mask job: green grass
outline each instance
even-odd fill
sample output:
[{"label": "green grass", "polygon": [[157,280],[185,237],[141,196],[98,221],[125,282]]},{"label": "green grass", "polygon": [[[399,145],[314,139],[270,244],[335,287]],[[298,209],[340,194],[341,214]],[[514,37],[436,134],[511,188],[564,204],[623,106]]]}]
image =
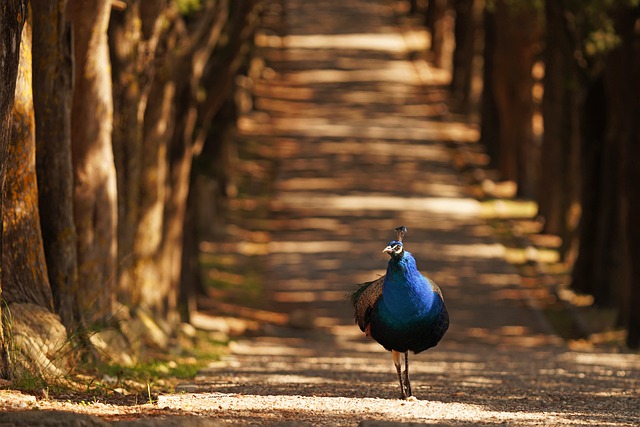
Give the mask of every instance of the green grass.
[{"label": "green grass", "polygon": [[88,363],[76,367],[75,371],[58,381],[48,381],[38,375],[26,373],[13,381],[11,388],[48,399],[63,401],[80,405],[90,405],[96,403],[106,403],[124,405],[131,405],[155,403],[158,393],[173,393],[177,384],[194,379],[199,371],[213,362],[218,361],[227,350],[227,343],[212,340],[205,332],[198,332],[190,345],[182,345],[179,353],[169,350],[158,350],[148,353],[144,360],[132,366],[127,366],[115,363]]},{"label": "green grass", "polygon": [[152,382],[156,383],[160,380],[184,380],[194,378],[199,370],[207,366],[213,360],[199,360],[195,359],[186,361],[184,359],[179,362],[162,360],[153,360],[137,364],[133,366],[125,366],[116,364],[106,365],[98,370],[101,374],[120,379],[123,381],[135,381],[141,383],[145,383]]},{"label": "green grass", "polygon": [[105,384],[104,378],[108,378],[107,385],[113,388],[121,387],[132,392],[138,392],[149,393],[151,388],[156,392],[172,392],[178,383],[195,378],[198,372],[213,362],[218,361],[222,355],[226,352],[228,343],[224,343],[212,340],[204,333],[198,333],[195,344],[188,349],[183,345],[179,354],[173,354],[167,351],[159,351],[152,353],[143,361],[131,366],[116,364],[102,364],[94,367],[95,377],[101,379],[95,383],[98,388]]},{"label": "green grass", "polygon": [[221,255],[210,253],[202,253],[200,257],[200,264],[205,286],[210,289],[213,296],[217,299],[224,302],[239,303],[248,306],[254,306],[260,302],[262,295],[263,288],[261,280],[263,276],[260,260],[252,256],[243,256],[239,254],[229,254]]}]

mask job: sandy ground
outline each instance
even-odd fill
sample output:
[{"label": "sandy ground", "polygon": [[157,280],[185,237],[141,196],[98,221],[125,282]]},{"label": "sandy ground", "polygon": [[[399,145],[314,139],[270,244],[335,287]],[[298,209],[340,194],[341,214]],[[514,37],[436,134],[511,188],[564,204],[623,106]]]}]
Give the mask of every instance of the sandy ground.
[{"label": "sandy ground", "polygon": [[[263,302],[266,309],[290,315],[312,329],[269,328],[264,335],[236,342],[230,356],[181,389],[185,393],[160,397],[159,406],[206,412],[216,419],[262,424],[296,421],[320,425],[354,425],[367,420],[448,425],[637,425],[640,421],[640,357],[636,354],[570,351],[553,333],[512,266],[504,262],[504,248],[494,240],[478,203],[468,196],[467,187],[451,163],[451,147],[476,140],[478,130],[445,116],[447,74],[419,60],[407,61],[411,50],[424,50],[424,33],[399,26],[388,1],[327,0],[320,2],[287,1],[284,37],[266,37],[274,73],[257,87],[257,105],[267,115],[256,115],[243,121],[244,134],[274,149],[279,160],[273,198],[269,204],[267,256],[268,275]],[[386,256],[380,253],[400,223],[409,228],[405,246],[417,257],[418,265],[441,285],[451,316],[451,329],[439,347],[411,358],[412,385],[418,401],[401,401],[390,354],[364,337],[356,327],[344,295],[356,283],[375,278],[386,266]]]},{"label": "sandy ground", "polygon": [[[464,181],[451,163],[451,146],[476,140],[478,130],[445,116],[447,74],[419,60],[409,61],[411,51],[424,50],[425,36],[421,31],[402,32],[387,0],[288,0],[280,34],[268,33],[259,39],[269,59],[265,79],[256,85],[256,111],[240,120],[240,137],[261,147],[278,163],[271,197],[259,221],[244,221],[252,205],[239,203],[236,241],[212,243],[211,249],[258,258],[265,267],[260,309],[248,313],[264,323],[260,333],[232,342],[231,354],[202,372],[194,381],[180,385],[178,392],[159,396],[155,404],[128,406],[51,402],[24,396],[0,395],[0,401],[8,410],[48,409],[95,415],[106,421],[137,419],[157,425],[181,425],[175,418],[197,425],[228,423],[243,425],[392,425],[396,423],[431,425],[555,425],[634,426],[640,424],[640,355],[598,350],[572,351],[552,332],[514,268],[504,261],[504,248],[494,238],[479,203],[469,196]],[[405,246],[415,255],[419,268],[437,281],[442,288],[451,318],[451,329],[438,347],[411,357],[411,378],[416,401],[398,400],[399,389],[390,354],[363,336],[355,325],[345,295],[356,284],[384,273],[387,259],[381,251],[401,223],[409,228]],[[261,179],[247,164],[244,171]]]}]

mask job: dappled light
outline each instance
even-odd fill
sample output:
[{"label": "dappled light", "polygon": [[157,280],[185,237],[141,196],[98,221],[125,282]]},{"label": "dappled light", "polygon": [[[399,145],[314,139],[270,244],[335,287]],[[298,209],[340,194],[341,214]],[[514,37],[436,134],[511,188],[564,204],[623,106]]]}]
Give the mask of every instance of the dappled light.
[{"label": "dappled light", "polygon": [[[300,48],[311,49],[320,49],[323,51],[330,49],[344,49],[367,50],[394,52],[404,52],[407,48],[403,39],[398,37],[394,34],[366,33],[356,34],[323,34],[301,35],[292,35],[286,36],[279,41],[283,46],[290,49]],[[277,42],[266,37],[265,42],[269,45],[274,46]],[[417,47],[427,48],[423,38],[422,46],[415,46]]]},{"label": "dappled light", "polygon": [[[424,32],[402,34],[380,27],[376,33],[357,25],[350,31],[323,14],[327,4],[320,3],[313,25],[289,23],[289,35],[262,35],[257,42],[270,53],[271,67],[263,80],[256,82],[256,112],[239,119],[239,139],[253,144],[239,155],[238,182],[252,183],[252,163],[258,157],[271,180],[265,193],[255,194],[240,186],[239,199],[230,203],[226,238],[201,243],[201,250],[213,258],[223,252],[236,260],[230,265],[213,267],[207,280],[211,297],[202,299],[200,307],[216,317],[242,313],[238,306],[246,305],[245,318],[262,324],[255,336],[235,342],[226,364],[212,366],[195,381],[193,398],[204,403],[213,395],[224,412],[270,423],[273,412],[303,411],[309,399],[327,408],[323,421],[365,417],[475,424],[479,422],[544,423],[599,425],[604,419],[590,414],[583,394],[598,392],[581,386],[580,380],[601,368],[596,359],[568,353],[540,310],[536,287],[526,283],[513,265],[553,259],[558,242],[540,237],[549,248],[512,248],[497,240],[487,221],[518,218],[535,226],[536,203],[510,198],[478,200],[455,165],[459,146],[472,146],[464,161],[486,166],[487,156],[477,151],[478,127],[457,120],[449,114],[442,72],[419,60],[407,60],[412,51],[427,45]],[[354,323],[347,295],[358,284],[384,275],[388,256],[382,252],[399,224],[407,225],[406,248],[414,254],[419,268],[441,286],[451,318],[450,330],[437,347],[411,359],[417,401],[400,407],[393,403],[397,392],[390,354],[362,334]],[[612,354],[612,362],[621,374],[602,379],[601,386],[612,388],[602,395],[621,408],[630,395],[613,392],[613,383],[622,378],[631,389],[638,376],[636,355],[627,363]],[[358,397],[358,410],[338,415],[331,411],[337,401]],[[513,184],[484,182],[496,194],[513,196]],[[256,284],[235,282],[245,271],[257,271],[257,292],[250,292]],[[182,397],[164,396],[161,404],[171,408],[181,407]],[[292,2],[289,13],[297,13],[312,3]],[[217,283],[232,271],[227,287]],[[268,401],[269,411],[254,403]],[[312,421],[317,414],[310,412],[303,417]]]},{"label": "dappled light", "polygon": [[640,191],[638,99],[638,2],[553,2],[446,0],[6,0],[0,11],[0,153],[0,180],[3,184],[0,273],[0,425],[325,425],[369,427],[399,422],[408,425],[585,425],[636,426],[640,418],[640,270]]},{"label": "dappled light", "polygon": [[403,212],[409,210],[421,211],[434,214],[447,214],[457,216],[471,216],[478,212],[478,206],[475,201],[468,199],[444,198],[431,197],[427,198],[405,198],[401,197],[373,195],[367,196],[329,196],[315,195],[311,193],[290,193],[274,201],[274,209],[289,209],[298,207],[317,210],[321,212],[328,211],[336,212],[358,210],[362,210],[365,206],[367,210],[398,211]]}]

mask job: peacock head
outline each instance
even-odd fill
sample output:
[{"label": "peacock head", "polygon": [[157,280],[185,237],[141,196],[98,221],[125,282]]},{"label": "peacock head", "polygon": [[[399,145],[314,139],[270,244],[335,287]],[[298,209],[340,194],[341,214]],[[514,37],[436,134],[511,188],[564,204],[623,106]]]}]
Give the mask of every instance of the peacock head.
[{"label": "peacock head", "polygon": [[397,239],[390,242],[388,246],[383,250],[383,253],[388,253],[392,258],[397,259],[401,259],[404,254],[404,250],[402,241],[407,231],[406,227],[402,225],[395,229],[397,237]]},{"label": "peacock head", "polygon": [[402,242],[398,241],[391,241],[388,245],[383,251],[383,253],[387,253],[393,258],[398,259],[402,258],[403,254],[404,254],[404,250]]}]

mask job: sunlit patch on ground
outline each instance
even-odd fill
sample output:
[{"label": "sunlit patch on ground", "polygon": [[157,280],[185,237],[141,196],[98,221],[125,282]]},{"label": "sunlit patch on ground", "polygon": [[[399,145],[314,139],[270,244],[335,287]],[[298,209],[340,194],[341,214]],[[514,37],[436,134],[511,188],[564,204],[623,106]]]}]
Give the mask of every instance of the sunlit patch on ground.
[{"label": "sunlit patch on ground", "polygon": [[[552,265],[557,261],[557,238],[541,235],[524,247],[495,237],[505,231],[495,224],[517,224],[520,236],[539,233],[535,203],[514,199],[512,184],[482,180],[480,189],[467,185],[465,162],[487,165],[487,156],[475,150],[459,159],[455,147],[476,142],[479,129],[447,115],[446,85],[450,76],[421,61],[411,62],[406,59],[424,47],[425,33],[396,33],[387,1],[292,2],[288,2],[288,35],[265,34],[258,42],[271,56],[264,80],[255,83],[257,111],[239,120],[239,137],[252,141],[252,153],[240,153],[239,181],[262,189],[254,198],[250,187],[239,186],[240,197],[229,202],[227,235],[201,245],[217,281],[214,301],[203,299],[202,309],[214,315],[233,313],[258,325],[250,336],[233,341],[231,355],[207,369],[179,395],[163,396],[160,403],[173,410],[206,412],[210,417],[263,424],[295,419],[323,425],[354,425],[365,419],[460,425],[495,424],[526,425],[632,425],[638,408],[630,406],[640,377],[637,355],[594,355],[568,351],[541,311],[552,298],[535,274],[526,275],[534,262]],[[400,401],[390,354],[363,334],[354,323],[346,294],[357,284],[383,275],[388,257],[381,252],[400,223],[410,228],[405,241],[421,269],[441,286],[452,321],[448,334],[436,348],[411,357],[412,381],[418,402]],[[255,178],[254,153],[259,153],[268,183]],[[369,16],[343,27],[354,14]],[[473,196],[492,193],[479,202]]]}]

